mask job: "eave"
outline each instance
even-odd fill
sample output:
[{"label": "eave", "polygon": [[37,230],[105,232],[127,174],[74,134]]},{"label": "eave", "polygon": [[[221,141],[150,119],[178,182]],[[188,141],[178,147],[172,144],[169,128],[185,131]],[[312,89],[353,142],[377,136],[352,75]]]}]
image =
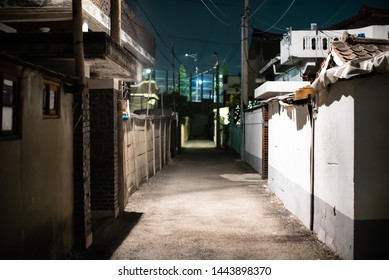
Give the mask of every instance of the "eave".
[{"label": "eave", "polygon": [[292,93],[299,89],[307,86],[311,84],[309,82],[301,81],[268,81],[259,87],[255,89],[255,99],[262,99],[262,100],[278,96],[281,96],[290,93]]},{"label": "eave", "polygon": [[[74,55],[73,38],[73,33],[14,33],[12,34],[0,34],[0,50],[5,53],[20,57],[26,60],[43,65],[51,65],[52,68],[57,64],[52,61],[60,63],[64,61],[71,65],[73,62]],[[139,63],[133,55],[114,41],[105,32],[89,32],[84,34],[84,42],[85,62],[90,68],[90,72],[91,76],[96,76],[100,78],[118,78],[124,80],[135,80],[137,67]]]}]

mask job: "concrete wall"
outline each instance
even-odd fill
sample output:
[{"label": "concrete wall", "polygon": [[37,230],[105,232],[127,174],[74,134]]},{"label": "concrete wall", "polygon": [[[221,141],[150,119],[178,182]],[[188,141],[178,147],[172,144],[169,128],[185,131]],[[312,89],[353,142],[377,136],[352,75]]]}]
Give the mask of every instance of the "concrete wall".
[{"label": "concrete wall", "polygon": [[131,115],[130,119],[123,122],[123,185],[124,205],[128,199],[128,196],[134,192],[140,184],[147,181],[170,160],[170,147],[171,125],[171,121],[170,117],[154,116],[150,117]]},{"label": "concrete wall", "polygon": [[387,145],[389,138],[389,126],[387,121],[389,113],[387,106],[389,100],[387,82],[389,75],[384,74],[344,81],[332,85],[327,93],[320,93],[318,114],[315,133],[315,218],[314,229],[320,239],[334,249],[345,259],[387,259],[389,244],[387,237],[389,233],[389,175],[387,169],[389,165],[389,156]]},{"label": "concrete wall", "polygon": [[286,208],[298,217],[305,226],[309,227],[310,219],[310,164],[311,128],[307,106],[292,106],[286,107],[282,106],[277,102],[271,102],[268,107],[269,109],[269,131],[269,162],[268,186],[283,202]]},{"label": "concrete wall", "polygon": [[0,180],[1,184],[0,195],[0,217],[2,228],[0,235],[0,250],[1,258],[12,259],[22,259],[38,258],[47,259],[62,258],[72,249],[73,243],[73,172],[72,165],[73,145],[72,141],[73,125],[72,102],[74,96],[61,93],[60,100],[60,118],[44,119],[42,113],[43,74],[25,69],[20,79],[21,137],[15,140],[7,141],[0,141]]},{"label": "concrete wall", "polygon": [[354,179],[355,183],[354,190],[355,200],[354,219],[354,258],[363,259],[377,258],[384,259],[389,259],[389,171],[389,151],[388,147],[389,139],[389,113],[388,106],[389,102],[388,87],[389,74],[385,74],[361,79],[355,79],[353,82],[355,93],[355,154]]},{"label": "concrete wall", "polygon": [[253,167],[260,174],[262,174],[262,136],[263,116],[262,109],[256,109],[258,110],[247,112],[245,114],[245,161]]},{"label": "concrete wall", "polygon": [[354,200],[354,130],[355,126],[354,115],[354,90],[352,82],[348,81],[332,85],[329,93],[319,93],[317,119],[315,125],[315,136],[314,191],[315,195],[314,208],[314,230],[317,234],[319,239],[338,252],[342,258],[348,259],[352,259],[354,247],[353,240]]}]

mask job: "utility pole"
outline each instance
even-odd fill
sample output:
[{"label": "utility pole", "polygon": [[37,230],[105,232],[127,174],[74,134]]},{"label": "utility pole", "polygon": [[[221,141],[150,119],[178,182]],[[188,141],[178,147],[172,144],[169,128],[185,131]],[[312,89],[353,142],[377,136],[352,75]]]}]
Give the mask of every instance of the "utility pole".
[{"label": "utility pole", "polygon": [[248,101],[248,22],[249,4],[249,0],[244,0],[244,7],[242,19],[241,34],[242,37],[241,40],[241,92],[242,100],[244,105],[247,105]]},{"label": "utility pole", "polygon": [[173,91],[174,93],[175,83],[175,66],[174,62],[175,56],[174,41],[172,41],[172,75],[173,83],[172,88],[173,86]]},{"label": "utility pole", "polygon": [[217,54],[215,51],[214,55],[215,54],[217,59],[216,64],[216,147],[219,148],[220,148],[221,144],[220,146],[220,113],[219,94],[220,96],[219,89],[219,59]]},{"label": "utility pole", "polygon": [[241,117],[241,134],[242,132],[241,139],[241,159],[244,160],[245,158],[245,126],[244,107],[248,102],[248,22],[249,4],[249,0],[244,0],[244,8],[242,17],[241,36],[241,95],[240,105]]}]

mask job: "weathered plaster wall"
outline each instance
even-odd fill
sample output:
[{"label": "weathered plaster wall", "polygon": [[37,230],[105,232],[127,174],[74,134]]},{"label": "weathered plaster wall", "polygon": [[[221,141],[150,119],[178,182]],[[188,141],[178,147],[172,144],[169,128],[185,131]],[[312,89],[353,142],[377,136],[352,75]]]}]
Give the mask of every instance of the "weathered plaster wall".
[{"label": "weathered plaster wall", "polygon": [[314,230],[317,234],[319,239],[338,252],[341,257],[345,259],[352,259],[354,248],[353,240],[354,200],[354,127],[355,129],[354,108],[355,102],[354,87],[352,81],[344,81],[331,85],[330,90],[319,94],[317,119],[315,125],[315,136],[314,191],[315,195],[314,208]]},{"label": "weathered plaster wall", "polygon": [[8,258],[41,258],[46,259],[61,258],[73,248],[73,194],[72,147],[73,117],[71,108],[73,97],[69,95],[61,94],[60,118],[52,119],[43,119],[42,106],[43,77],[39,72],[26,70],[22,74],[20,81],[22,127],[20,140],[0,142],[0,151],[7,156],[1,158],[1,201],[2,209],[1,213],[2,229],[0,237],[2,247],[1,254]]},{"label": "weathered plaster wall", "polygon": [[257,109],[259,110],[252,111],[245,113],[245,161],[251,165],[255,170],[262,174],[262,128],[263,124],[262,109]]},{"label": "weathered plaster wall", "polygon": [[0,141],[0,181],[0,220],[2,225],[2,229],[7,229],[0,231],[0,259],[7,258],[17,258],[22,254],[21,246],[15,246],[16,242],[21,242],[23,237],[23,224],[19,221],[23,221],[22,194],[22,189],[21,182],[22,182],[20,166],[21,158],[21,140],[15,140],[13,141]]},{"label": "weathered plaster wall", "polygon": [[299,106],[283,107],[277,102],[271,102],[269,105],[269,168],[268,183],[270,188],[284,203],[285,207],[300,219],[305,226],[309,227],[310,219],[310,158],[311,136],[311,128],[307,106]]}]

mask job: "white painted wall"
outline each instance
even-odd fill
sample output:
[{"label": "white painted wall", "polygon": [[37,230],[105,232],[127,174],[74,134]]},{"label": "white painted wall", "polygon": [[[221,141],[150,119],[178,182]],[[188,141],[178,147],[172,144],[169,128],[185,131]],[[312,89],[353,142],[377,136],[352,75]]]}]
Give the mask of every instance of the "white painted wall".
[{"label": "white painted wall", "polygon": [[339,253],[342,258],[349,259],[353,258],[354,183],[354,129],[355,125],[354,118],[354,97],[352,82],[348,81],[331,85],[330,91],[319,93],[318,108],[318,112],[317,119],[315,123],[315,144],[314,165],[315,173],[314,182],[315,206],[314,231],[319,235],[317,237]]},{"label": "white painted wall", "polygon": [[269,166],[268,183],[270,188],[284,203],[285,207],[298,217],[305,226],[309,227],[310,219],[310,163],[311,129],[308,108],[307,106],[299,106],[283,107],[277,102],[271,102],[269,105]]},{"label": "white painted wall", "polygon": [[[355,110],[356,120],[355,143],[355,196],[356,201],[355,220],[376,220],[389,219],[389,151],[388,147],[389,141],[389,111],[388,106],[389,102],[388,87],[389,74],[383,75],[376,75],[373,80],[369,78],[354,80],[356,95]],[[365,91],[367,87],[370,91]]]},{"label": "white painted wall", "polygon": [[245,114],[245,161],[261,174],[262,174],[262,130],[263,122],[262,109],[256,109],[258,110],[247,112]]},{"label": "white painted wall", "polygon": [[389,87],[389,73],[358,79],[353,79],[355,93],[355,163],[354,182],[355,180],[354,195],[355,206],[354,213],[354,241],[355,245],[354,250],[354,257],[360,259],[368,259],[373,258],[388,259],[389,255],[387,248],[389,248],[389,157],[389,151],[388,147],[389,139],[389,109],[388,111],[389,97],[388,93]]},{"label": "white painted wall", "polygon": [[[351,80],[343,80],[331,85],[326,92],[317,93],[317,103],[318,109],[314,134],[314,205],[313,229],[319,239],[333,249],[344,259],[352,259],[387,258],[389,214],[389,150],[387,146],[389,142],[389,113],[388,106],[389,102],[388,87],[389,73],[361,76]],[[310,227],[311,193],[310,152],[312,137],[312,130],[307,106],[281,106],[276,100],[269,104],[269,167],[268,184],[270,188],[284,203],[285,207],[298,217],[306,227]],[[247,139],[255,139],[255,134],[247,125],[246,130]],[[259,118],[253,111],[247,118],[248,124]],[[246,151],[252,151],[254,142],[246,142]]]},{"label": "white painted wall", "polygon": [[[283,39],[280,44],[281,48],[281,65],[287,62],[290,56],[302,58],[326,57],[329,49],[329,42],[335,38],[342,39],[343,32],[347,30],[331,30],[319,31],[317,34],[315,30],[292,30],[290,34],[290,44],[287,40]],[[376,25],[355,29],[348,29],[347,31],[348,33],[357,35],[361,33],[365,34],[365,38],[375,38],[388,39],[389,25],[380,26]],[[310,44],[310,40],[305,42],[305,49],[303,48],[304,38],[315,38],[317,43],[314,50]],[[324,38],[327,38],[328,44],[327,49],[323,48],[323,44],[322,43]]]}]

